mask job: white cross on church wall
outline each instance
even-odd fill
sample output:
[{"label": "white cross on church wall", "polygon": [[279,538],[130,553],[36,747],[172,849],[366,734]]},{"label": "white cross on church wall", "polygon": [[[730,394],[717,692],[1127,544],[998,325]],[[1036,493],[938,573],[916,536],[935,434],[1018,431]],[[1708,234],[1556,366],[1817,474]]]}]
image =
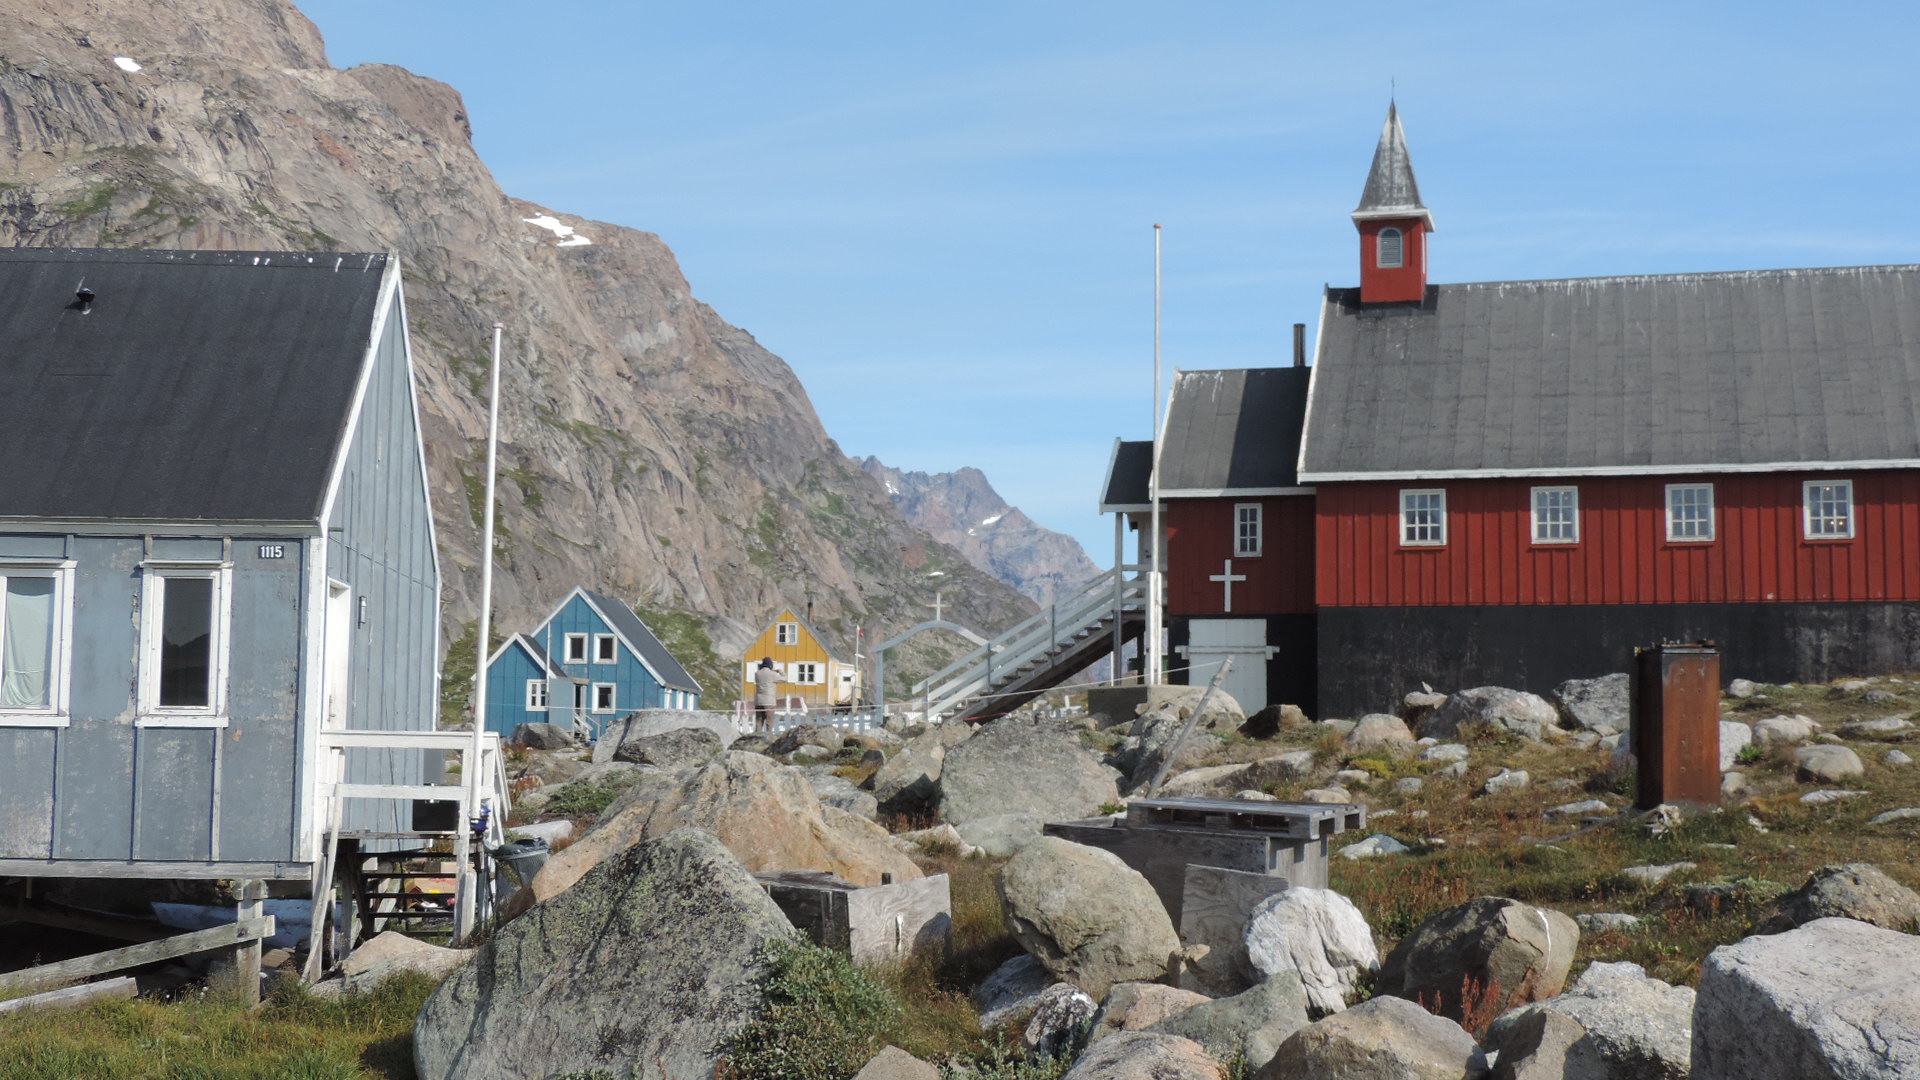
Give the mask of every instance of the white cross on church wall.
[{"label": "white cross on church wall", "polygon": [[1233,573],[1232,560],[1224,560],[1223,574],[1210,576],[1209,580],[1222,583],[1224,589],[1223,610],[1229,614],[1232,610],[1232,586],[1234,582],[1247,580],[1244,575],[1237,575]]}]

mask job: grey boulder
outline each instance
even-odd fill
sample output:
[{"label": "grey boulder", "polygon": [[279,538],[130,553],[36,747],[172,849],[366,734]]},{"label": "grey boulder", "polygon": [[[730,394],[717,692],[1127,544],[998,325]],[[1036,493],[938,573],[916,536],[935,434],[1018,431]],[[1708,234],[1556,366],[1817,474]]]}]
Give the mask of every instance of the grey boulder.
[{"label": "grey boulder", "polygon": [[[1511,1069],[1521,1076],[1523,1063],[1542,1076],[1563,1076],[1568,1080],[1687,1080],[1690,1067],[1694,990],[1649,978],[1636,963],[1593,963],[1570,989],[1555,997],[1510,1011],[1493,1021],[1483,1042],[1488,1049],[1498,1051],[1498,1076]],[[1535,1016],[1547,1012],[1574,1022],[1579,1031],[1564,1044],[1551,1033],[1574,1031],[1564,1025],[1545,1024]]]},{"label": "grey boulder", "polygon": [[981,818],[1016,812],[1032,813],[1047,820],[1066,820],[1092,816],[1101,805],[1120,801],[1116,783],[1097,758],[1082,747],[1076,729],[1054,722],[1007,717],[987,724],[974,735],[946,752],[940,775],[938,808],[941,818],[957,825]]},{"label": "grey boulder", "polygon": [[1458,735],[1463,725],[1516,734],[1536,742],[1558,730],[1559,713],[1540,696],[1528,692],[1489,686],[1457,691],[1421,723],[1420,735],[1447,740]]},{"label": "grey boulder", "polygon": [[1363,716],[1351,731],[1344,736],[1343,743],[1348,750],[1361,752],[1377,749],[1412,750],[1415,736],[1402,718],[1388,714],[1377,713]]},{"label": "grey boulder", "polygon": [[547,751],[568,749],[576,745],[571,732],[554,724],[545,722],[532,722],[517,725],[509,737],[509,742],[535,750]]},{"label": "grey boulder", "polygon": [[1920,1076],[1920,938],[1846,919],[1827,918],[1778,935],[1756,936],[1713,950],[1703,963],[1694,1009],[1691,1080],[1905,1080]]},{"label": "grey boulder", "polygon": [[1799,748],[1794,754],[1797,775],[1800,780],[1824,783],[1834,783],[1864,774],[1864,765],[1853,750],[1844,746],[1823,744]]},{"label": "grey boulder", "polygon": [[1580,935],[1576,922],[1564,913],[1500,897],[1482,897],[1433,916],[1395,946],[1382,965],[1377,992],[1422,1002],[1441,1016],[1460,1021],[1468,1007],[1490,1004],[1496,1012],[1558,994],[1564,986]]},{"label": "grey boulder", "polygon": [[895,1046],[889,1045],[881,1050],[854,1076],[852,1080],[940,1080],[940,1070],[930,1063],[920,1059]]},{"label": "grey boulder", "polygon": [[1902,885],[1870,863],[1823,866],[1812,873],[1804,885],[1781,899],[1777,913],[1757,928],[1757,934],[1778,934],[1818,919],[1834,917],[1856,920],[1876,926],[1906,933],[1920,932],[1920,895]]},{"label": "grey boulder", "polygon": [[739,735],[731,714],[707,711],[652,709],[634,712],[609,723],[593,746],[593,762],[598,763],[613,761],[620,746],[629,740],[646,737],[684,728],[701,728],[714,734],[725,747],[731,747]]},{"label": "grey boulder", "polygon": [[764,945],[794,935],[790,924],[751,876],[715,837],[689,828],[628,849],[595,867],[569,890],[505,925],[427,999],[414,1025],[414,1063],[420,1080],[504,1080],[598,1070],[619,1076],[642,1070],[672,1080],[709,1080],[729,1040],[758,1014],[766,968]]},{"label": "grey boulder", "polygon": [[724,749],[723,741],[710,730],[703,728],[679,728],[653,735],[632,737],[621,743],[615,751],[613,760],[638,764],[652,765],[671,770],[691,767],[707,763]]},{"label": "grey boulder", "polygon": [[1125,1032],[1100,1041],[1078,1060],[1061,1080],[1218,1080],[1222,1075],[1220,1064],[1212,1059],[1198,1043],[1176,1036],[1143,1032]]},{"label": "grey boulder", "polygon": [[990,1031],[1011,1020],[1028,1016],[1037,1005],[1041,994],[1055,981],[1052,975],[1035,957],[1024,953],[1005,962],[984,980],[971,994],[971,1000],[979,1016],[979,1022],[983,1031]]},{"label": "grey boulder", "polygon": [[1302,982],[1309,1005],[1316,1016],[1344,1009],[1362,977],[1379,969],[1379,958],[1368,923],[1351,901],[1335,890],[1294,887],[1266,898],[1254,908],[1243,933],[1249,963],[1264,979],[1291,973]]},{"label": "grey boulder", "polygon": [[1591,731],[1601,735],[1616,734],[1630,729],[1629,674],[1615,673],[1597,678],[1567,680],[1557,687],[1548,695],[1568,728]]},{"label": "grey boulder", "polygon": [[1149,882],[1112,853],[1044,836],[1022,849],[1005,866],[997,882],[1005,921],[1017,942],[1057,977],[1073,983],[1092,996],[1102,997],[1115,982],[1159,979],[1166,974],[1169,958],[1181,945],[1164,907]]},{"label": "grey boulder", "polygon": [[1475,1041],[1457,1022],[1433,1015],[1411,1001],[1382,995],[1303,1027],[1282,1043],[1275,1055],[1255,1076],[1255,1080],[1448,1080],[1477,1080],[1488,1073],[1487,1059]]},{"label": "grey boulder", "polygon": [[1286,1039],[1310,1021],[1306,993],[1296,973],[1281,972],[1237,995],[1204,1001],[1149,1027],[1149,1031],[1192,1039],[1221,1061],[1244,1060],[1249,1071],[1258,1069],[1271,1060]]},{"label": "grey boulder", "polygon": [[961,722],[949,722],[928,729],[909,739],[892,753],[874,775],[871,787],[882,811],[893,813],[917,811],[931,806],[938,799],[939,781],[945,756],[950,749],[971,737],[975,730],[972,725]]}]

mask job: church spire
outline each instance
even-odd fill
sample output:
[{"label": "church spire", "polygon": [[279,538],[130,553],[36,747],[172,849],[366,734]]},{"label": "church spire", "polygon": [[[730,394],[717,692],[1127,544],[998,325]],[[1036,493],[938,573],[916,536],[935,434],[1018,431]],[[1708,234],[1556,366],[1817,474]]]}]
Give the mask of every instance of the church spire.
[{"label": "church spire", "polygon": [[1351,215],[1361,237],[1361,298],[1363,303],[1419,301],[1424,297],[1426,282],[1425,235],[1433,231],[1432,216],[1421,200],[1396,105],[1391,101],[1360,202]]}]

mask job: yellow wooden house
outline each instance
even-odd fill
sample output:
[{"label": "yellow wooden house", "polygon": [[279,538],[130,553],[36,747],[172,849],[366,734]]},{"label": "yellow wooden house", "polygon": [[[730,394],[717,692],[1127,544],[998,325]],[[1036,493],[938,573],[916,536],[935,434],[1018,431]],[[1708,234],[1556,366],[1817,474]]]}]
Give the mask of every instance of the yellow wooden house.
[{"label": "yellow wooden house", "polygon": [[754,672],[763,658],[771,658],[782,679],[778,688],[783,705],[795,698],[805,702],[808,709],[822,709],[838,706],[850,706],[858,702],[862,681],[857,665],[832,655],[823,639],[790,608],[781,610],[748,647],[741,663],[741,699],[751,704],[755,695]]}]

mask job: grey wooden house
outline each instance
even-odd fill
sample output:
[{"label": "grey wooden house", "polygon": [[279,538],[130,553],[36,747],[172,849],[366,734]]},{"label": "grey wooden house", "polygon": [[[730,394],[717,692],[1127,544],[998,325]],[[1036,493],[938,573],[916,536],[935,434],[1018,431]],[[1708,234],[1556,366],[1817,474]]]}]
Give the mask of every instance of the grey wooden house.
[{"label": "grey wooden house", "polygon": [[436,793],[438,754],[470,736],[436,732],[439,580],[399,267],[391,255],[148,251],[0,250],[0,641],[0,876],[329,880],[333,836],[397,837],[411,829],[409,800]]}]

